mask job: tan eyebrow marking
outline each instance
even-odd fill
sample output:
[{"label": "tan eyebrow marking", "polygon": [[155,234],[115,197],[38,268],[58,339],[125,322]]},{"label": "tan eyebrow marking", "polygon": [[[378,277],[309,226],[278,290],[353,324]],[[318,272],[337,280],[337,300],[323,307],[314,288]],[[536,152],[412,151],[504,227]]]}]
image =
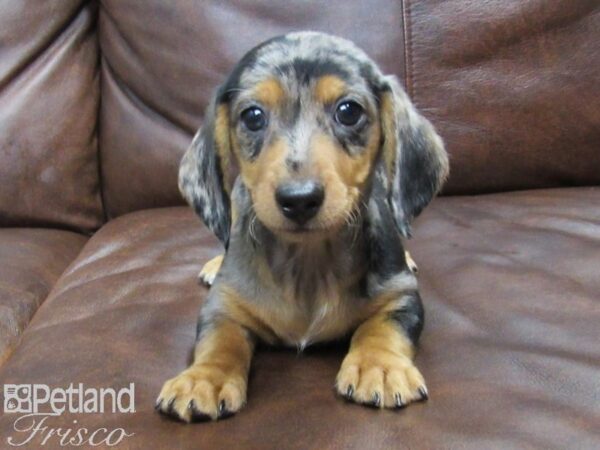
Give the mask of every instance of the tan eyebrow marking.
[{"label": "tan eyebrow marking", "polygon": [[340,78],[334,75],[324,75],[318,79],[315,88],[315,96],[316,100],[324,104],[330,103],[336,100],[343,95],[347,87],[345,82]]},{"label": "tan eyebrow marking", "polygon": [[256,84],[256,85],[252,91],[254,96],[263,104],[270,108],[274,108],[282,103],[284,96],[284,91],[280,82],[274,78],[270,78]]}]

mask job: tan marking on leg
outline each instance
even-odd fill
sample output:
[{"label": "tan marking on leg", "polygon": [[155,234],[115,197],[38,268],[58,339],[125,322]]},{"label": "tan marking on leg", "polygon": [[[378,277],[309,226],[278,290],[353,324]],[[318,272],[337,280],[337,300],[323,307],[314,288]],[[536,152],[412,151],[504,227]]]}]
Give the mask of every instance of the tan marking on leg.
[{"label": "tan marking on leg", "polygon": [[175,416],[184,421],[189,422],[196,418],[208,418],[215,420],[236,412],[246,403],[247,379],[253,351],[253,344],[246,331],[239,324],[227,319],[223,319],[201,337],[196,346],[193,364],[175,377],[165,382],[157,400],[157,407],[161,412]]},{"label": "tan marking on leg", "polygon": [[328,104],[333,102],[340,98],[347,90],[345,82],[340,78],[334,75],[324,75],[318,79],[314,91],[315,97],[317,101],[323,104]]},{"label": "tan marking on leg", "polygon": [[356,331],[352,339],[350,349],[342,364],[336,380],[336,389],[339,394],[354,402],[384,408],[401,408],[409,403],[423,399],[427,394],[424,379],[413,363],[414,349],[409,340],[389,317],[390,311],[397,307],[396,302],[390,302],[383,309],[362,324]]},{"label": "tan marking on leg", "polygon": [[221,266],[223,261],[224,255],[219,255],[206,262],[204,265],[198,276],[199,280],[209,286],[212,285]]}]

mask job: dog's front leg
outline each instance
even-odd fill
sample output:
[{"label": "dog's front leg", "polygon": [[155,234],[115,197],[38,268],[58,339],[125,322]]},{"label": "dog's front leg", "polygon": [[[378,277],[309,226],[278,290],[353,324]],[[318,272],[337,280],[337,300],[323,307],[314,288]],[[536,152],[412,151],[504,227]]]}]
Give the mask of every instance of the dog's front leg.
[{"label": "dog's front leg", "polygon": [[425,400],[428,394],[423,377],[413,363],[415,345],[423,325],[423,311],[420,298],[417,292],[413,292],[388,302],[371,317],[358,327],[352,338],[349,352],[343,362],[336,381],[336,388],[339,394],[354,402],[381,408],[402,408],[411,402]]},{"label": "dog's front leg", "polygon": [[165,382],[155,405],[159,411],[188,422],[194,421],[215,420],[227,417],[235,413],[244,405],[246,400],[247,380],[254,346],[253,340],[246,329],[232,320],[221,318],[203,330],[195,347],[193,364],[177,376]]}]

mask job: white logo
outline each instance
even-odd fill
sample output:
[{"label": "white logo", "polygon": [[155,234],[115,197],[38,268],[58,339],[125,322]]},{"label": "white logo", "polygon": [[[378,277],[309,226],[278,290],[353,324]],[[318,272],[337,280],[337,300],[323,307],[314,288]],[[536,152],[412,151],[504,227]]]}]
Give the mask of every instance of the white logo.
[{"label": "white logo", "polygon": [[4,385],[4,412],[9,413],[32,413],[31,396],[31,385],[25,384],[21,384],[17,385],[13,384]]},{"label": "white logo", "polygon": [[102,427],[94,430],[80,425],[78,420],[72,420],[73,428],[65,428],[63,424],[58,428],[52,427],[51,419],[64,413],[76,414],[87,413],[135,413],[135,387],[134,383],[120,389],[108,388],[89,388],[80,383],[76,385],[72,383],[67,387],[52,388],[44,384],[4,384],[4,412],[8,414],[18,414],[12,428],[19,435],[7,437],[6,442],[12,446],[21,446],[38,441],[43,446],[50,442],[57,443],[61,446],[116,446],[124,439],[135,435],[122,428],[109,429]]},{"label": "white logo", "polygon": [[70,413],[103,413],[108,412],[117,413],[135,413],[135,386],[132,382],[128,387],[117,390],[113,388],[86,388],[80,383],[76,386],[72,383],[66,388],[52,388],[44,384],[4,384],[4,413],[34,413],[47,412],[58,415],[66,411]]}]

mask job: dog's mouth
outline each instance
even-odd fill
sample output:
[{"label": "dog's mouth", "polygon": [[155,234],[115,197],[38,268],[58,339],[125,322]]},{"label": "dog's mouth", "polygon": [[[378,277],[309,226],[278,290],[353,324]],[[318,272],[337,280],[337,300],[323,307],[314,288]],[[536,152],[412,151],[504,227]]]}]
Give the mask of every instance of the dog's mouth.
[{"label": "dog's mouth", "polygon": [[332,230],[328,228],[307,224],[300,225],[296,224],[290,225],[286,226],[270,227],[271,232],[285,240],[289,240],[297,242],[303,242],[309,240],[319,239],[330,235]]},{"label": "dog's mouth", "polygon": [[326,233],[328,230],[324,228],[305,225],[294,225],[289,227],[280,227],[273,230],[274,232],[279,233],[285,233],[293,235],[308,235],[313,234]]}]

